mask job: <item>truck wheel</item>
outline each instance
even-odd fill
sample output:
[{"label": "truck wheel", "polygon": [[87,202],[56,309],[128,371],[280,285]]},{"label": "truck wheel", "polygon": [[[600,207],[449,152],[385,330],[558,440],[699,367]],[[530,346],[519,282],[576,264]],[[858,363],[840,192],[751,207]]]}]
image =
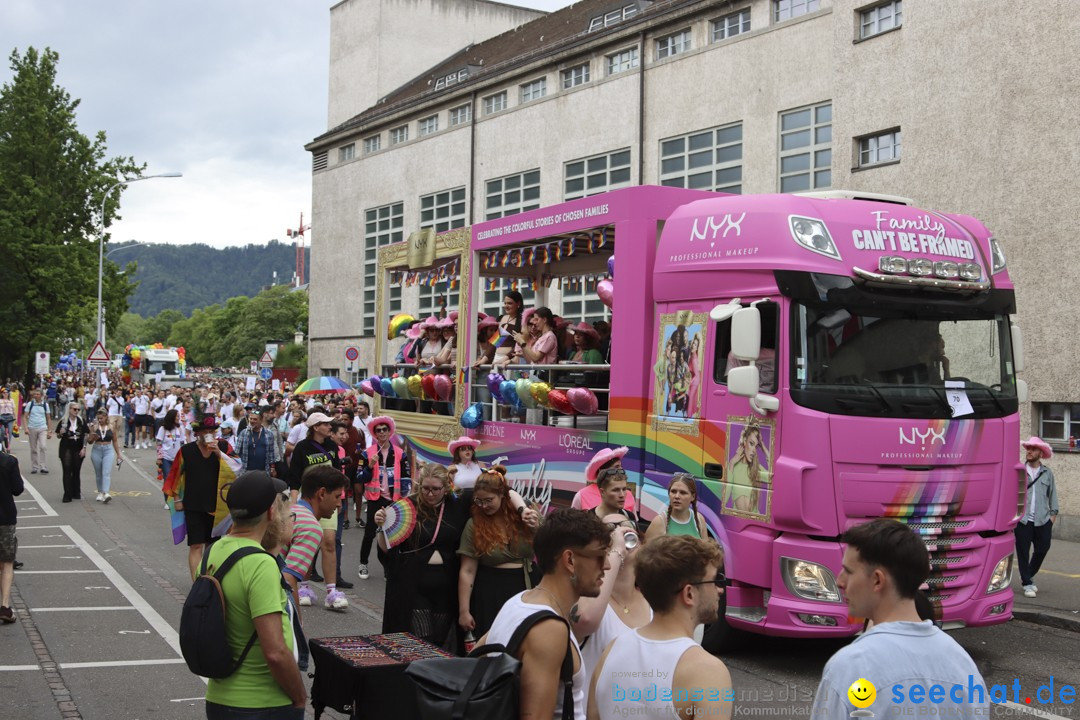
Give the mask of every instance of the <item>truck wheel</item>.
[{"label": "truck wheel", "polygon": [[706,651],[718,657],[742,649],[749,639],[750,633],[730,626],[726,620],[726,593],[720,597],[718,612],[719,618],[717,622],[706,626],[701,644]]}]

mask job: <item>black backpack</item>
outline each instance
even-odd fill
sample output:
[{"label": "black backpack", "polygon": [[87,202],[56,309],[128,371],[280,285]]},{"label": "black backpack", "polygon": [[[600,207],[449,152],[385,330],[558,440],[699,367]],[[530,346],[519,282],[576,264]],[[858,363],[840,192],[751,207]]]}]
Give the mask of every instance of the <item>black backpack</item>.
[{"label": "black backpack", "polygon": [[[465,658],[436,658],[412,662],[405,671],[417,690],[416,699],[419,715],[427,720],[507,720],[520,717],[520,675],[521,661],[516,658],[527,633],[539,622],[555,617],[569,626],[566,620],[552,611],[538,611],[523,620],[506,645],[491,644],[475,647]],[[574,715],[573,686],[573,653],[568,635],[567,651],[560,672],[560,681],[563,686],[562,720],[571,720]]]},{"label": "black backpack", "polygon": [[238,659],[233,660],[233,652],[228,642],[225,622],[227,609],[221,583],[225,575],[238,561],[247,556],[266,552],[260,548],[250,546],[242,547],[231,553],[214,574],[207,574],[210,545],[204,551],[199,577],[194,581],[183,606],[179,630],[179,638],[182,654],[191,672],[202,677],[218,679],[229,677],[240,667],[257,639],[257,633],[253,633]]}]

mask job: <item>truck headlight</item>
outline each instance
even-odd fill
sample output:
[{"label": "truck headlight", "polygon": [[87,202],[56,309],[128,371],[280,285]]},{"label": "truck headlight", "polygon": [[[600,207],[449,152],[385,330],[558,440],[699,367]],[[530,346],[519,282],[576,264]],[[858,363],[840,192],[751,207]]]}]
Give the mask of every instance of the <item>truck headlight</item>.
[{"label": "truck headlight", "polygon": [[831,570],[820,564],[788,557],[781,557],[781,569],[786,586],[793,595],[806,599],[818,601],[840,603],[842,599],[833,574]]},{"label": "truck headlight", "polygon": [[1006,259],[1000,243],[994,237],[990,237],[989,240],[992,258],[992,275],[1006,268]]},{"label": "truck headlight", "polygon": [[812,251],[837,260],[842,260],[839,252],[823,220],[792,215],[789,219],[791,233],[795,241],[804,247]]},{"label": "truck headlight", "polygon": [[986,591],[987,594],[996,592],[1004,589],[1010,586],[1011,582],[1012,561],[1013,557],[1012,552],[1000,560],[995,567]]}]

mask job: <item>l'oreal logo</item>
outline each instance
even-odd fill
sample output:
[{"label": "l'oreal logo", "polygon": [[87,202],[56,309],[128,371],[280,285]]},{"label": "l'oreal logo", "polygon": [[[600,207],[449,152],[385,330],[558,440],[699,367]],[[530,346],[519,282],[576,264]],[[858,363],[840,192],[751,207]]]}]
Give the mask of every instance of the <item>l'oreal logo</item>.
[{"label": "l'oreal logo", "polygon": [[910,430],[910,436],[905,434],[905,430],[899,427],[899,437],[900,445],[910,444],[915,445],[920,445],[924,448],[928,445],[932,445],[937,442],[944,446],[946,444],[945,437],[945,430],[935,431],[932,427],[923,432],[917,428],[913,427]]}]

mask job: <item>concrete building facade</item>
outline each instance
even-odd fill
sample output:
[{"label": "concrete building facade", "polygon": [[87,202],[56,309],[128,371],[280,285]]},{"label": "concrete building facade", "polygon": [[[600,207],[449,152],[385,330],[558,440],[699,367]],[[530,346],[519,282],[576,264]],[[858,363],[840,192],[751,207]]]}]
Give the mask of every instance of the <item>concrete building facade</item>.
[{"label": "concrete building facade", "polygon": [[[1071,70],[1071,38],[1080,37],[1080,20],[1069,0],[1054,0],[1030,6],[998,0],[902,0],[868,3],[851,0],[683,0],[584,1],[480,41],[475,23],[455,39],[438,28],[447,10],[438,4],[411,6],[422,36],[440,35],[442,58],[420,58],[402,74],[414,78],[361,107],[370,95],[350,87],[360,61],[346,53],[332,55],[330,129],[307,145],[314,157],[310,340],[310,372],[340,371],[348,344],[361,348],[360,369],[375,373],[374,332],[385,332],[387,318],[374,318],[373,260],[378,246],[403,239],[423,225],[446,229],[631,184],[671,184],[746,193],[839,188],[908,196],[920,206],[973,215],[986,223],[1003,245],[1017,290],[1017,322],[1024,331],[1031,402],[1022,406],[1023,433],[1045,435],[1058,450],[1053,460],[1063,512],[1056,533],[1080,537],[1080,456],[1069,449],[1069,436],[1080,437],[1080,378],[1066,360],[1080,353],[1080,336],[1071,332],[1066,289],[1080,280],[1080,244],[1072,241],[1080,155],[1072,124],[1080,94],[1080,76]],[[429,313],[445,289],[391,288],[389,310]],[[348,44],[345,34],[365,33],[348,2],[331,12],[337,46]],[[571,316],[590,318],[598,311],[584,290],[565,293]]]}]

